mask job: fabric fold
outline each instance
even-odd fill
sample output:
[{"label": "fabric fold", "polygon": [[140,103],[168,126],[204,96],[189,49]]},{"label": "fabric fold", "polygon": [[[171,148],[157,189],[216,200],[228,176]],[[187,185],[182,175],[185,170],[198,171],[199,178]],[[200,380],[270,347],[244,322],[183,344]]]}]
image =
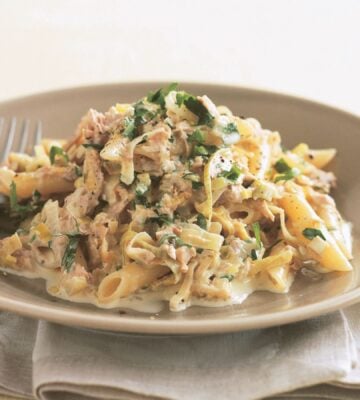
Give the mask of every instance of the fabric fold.
[{"label": "fabric fold", "polygon": [[225,392],[227,399],[238,399],[240,393],[242,399],[259,399],[270,395],[341,378],[349,372],[352,364],[345,322],[340,312],[320,318],[282,327],[223,335],[194,337],[144,337],[97,332],[89,330],[70,328],[44,322],[40,322],[33,358],[33,382],[35,395],[44,400],[67,399],[83,399],[84,393],[88,398],[121,399],[183,399],[212,400],[223,398]]},{"label": "fabric fold", "polygon": [[32,360],[33,346],[37,332],[38,321],[20,317],[14,314],[2,312],[0,314],[0,392],[4,394],[26,398],[32,398]]},{"label": "fabric fold", "polygon": [[355,363],[360,345],[360,325],[357,320],[360,309],[360,304],[340,312],[314,319],[280,327],[222,335],[189,337],[147,336],[102,332],[62,326],[42,321],[38,322],[8,313],[0,313],[0,393],[31,399],[31,393],[41,400],[83,400],[87,399],[136,400],[173,400],[182,399],[211,400],[220,398],[249,400],[265,398],[278,399],[343,399],[353,400],[359,398],[360,376],[358,367]]}]

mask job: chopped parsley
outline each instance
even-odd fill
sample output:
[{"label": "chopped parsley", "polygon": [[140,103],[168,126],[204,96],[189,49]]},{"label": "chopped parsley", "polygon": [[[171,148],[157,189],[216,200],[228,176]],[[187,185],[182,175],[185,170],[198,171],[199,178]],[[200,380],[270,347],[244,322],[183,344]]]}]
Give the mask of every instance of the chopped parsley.
[{"label": "chopped parsley", "polygon": [[174,245],[178,247],[184,246],[188,247],[192,247],[192,246],[186,243],[180,238],[177,235],[173,234],[164,234],[159,241],[160,246],[166,242],[167,242]]},{"label": "chopped parsley", "polygon": [[242,170],[235,164],[234,163],[229,171],[223,171],[218,175],[221,177],[223,177],[233,182],[236,182],[241,174],[242,172]]},{"label": "chopped parsley", "polygon": [[77,164],[75,167],[75,172],[76,176],[81,177],[82,175],[82,170]]},{"label": "chopped parsley", "polygon": [[68,239],[68,243],[63,256],[62,261],[62,265],[68,273],[71,269],[75,260],[76,253],[79,243],[81,235],[78,233],[74,233],[76,234],[67,234]]},{"label": "chopped parsley", "polygon": [[205,146],[201,145],[195,145],[193,152],[194,155],[196,156],[200,155],[201,156],[205,156],[209,155],[209,152]]},{"label": "chopped parsley", "polygon": [[228,124],[222,129],[224,133],[228,134],[233,133],[239,133],[238,129],[235,123],[230,123]]},{"label": "chopped parsley", "polygon": [[154,223],[158,224],[160,227],[164,225],[170,225],[173,223],[173,219],[170,215],[166,214],[160,214],[157,216],[148,218],[147,221],[147,222]]},{"label": "chopped parsley", "polygon": [[281,174],[276,177],[274,181],[276,183],[283,180],[285,181],[290,180],[294,178],[299,175],[300,171],[296,168],[292,168],[288,165],[284,159],[280,159],[275,163],[274,167],[277,172]]},{"label": "chopped parsley", "polygon": [[207,220],[205,216],[203,214],[199,213],[197,216],[196,223],[199,227],[205,230],[207,229]]},{"label": "chopped parsley", "polygon": [[201,189],[199,188],[203,187],[203,183],[200,180],[200,176],[194,173],[190,172],[183,175],[183,179],[191,181],[193,190],[196,190]]},{"label": "chopped parsley", "polygon": [[234,275],[230,274],[226,274],[222,276],[221,275],[220,279],[226,279],[230,282],[234,279]]},{"label": "chopped parsley", "polygon": [[155,117],[156,113],[152,112],[147,108],[143,102],[144,101],[138,101],[134,106],[134,118],[135,116],[134,123],[136,128],[147,123]]},{"label": "chopped parsley", "polygon": [[317,236],[318,236],[324,240],[326,240],[325,236],[324,235],[321,231],[321,230],[313,228],[305,228],[302,232],[303,236],[310,240],[312,240]]},{"label": "chopped parsley", "polygon": [[276,162],[274,166],[275,170],[279,173],[285,173],[290,171],[291,169],[284,159],[282,158]]},{"label": "chopped parsley", "polygon": [[82,144],[84,146],[82,147],[88,148],[92,148],[96,150],[101,151],[104,147],[104,145],[95,143],[86,143]]},{"label": "chopped parsley", "polygon": [[127,117],[124,121],[125,125],[125,129],[122,133],[123,136],[129,138],[129,140],[132,140],[140,134],[139,128],[150,121],[155,117],[157,113],[149,110],[146,106],[143,101],[139,101],[134,104],[134,117],[132,118]]},{"label": "chopped parsley", "polygon": [[57,156],[62,158],[65,162],[66,163],[68,163],[69,159],[68,155],[66,153],[61,147],[55,146],[51,146],[49,154],[50,162],[53,165],[55,163],[56,159]]},{"label": "chopped parsley", "polygon": [[192,189],[197,190],[201,189],[204,186],[202,182],[200,182],[192,181]]},{"label": "chopped parsley", "polygon": [[259,247],[259,250],[262,246],[261,236],[260,233],[261,231],[259,222],[256,222],[252,224],[252,226],[256,241],[258,249]]},{"label": "chopped parsley", "polygon": [[165,97],[172,91],[176,90],[178,85],[179,84],[174,82],[170,84],[165,88],[161,88],[155,92],[150,92],[147,96],[147,100],[152,103],[154,103],[160,105],[163,109],[165,106]]},{"label": "chopped parsley", "polygon": [[125,129],[122,134],[123,134],[123,136],[128,138],[131,140],[133,140],[135,136],[135,122],[134,120],[127,117],[124,121],[125,123]]},{"label": "chopped parsley", "polygon": [[252,249],[250,253],[252,260],[254,260],[254,261],[258,259],[257,251],[254,249]]},{"label": "chopped parsley", "polygon": [[143,205],[147,208],[151,206],[150,202],[148,200],[145,194],[141,194],[140,192],[136,191],[135,194],[135,201],[134,199],[135,204]]},{"label": "chopped parsley", "polygon": [[203,144],[205,141],[204,135],[199,129],[195,129],[193,133],[188,136],[188,141],[192,143],[199,144]]},{"label": "chopped parsley", "polygon": [[177,92],[176,97],[176,103],[180,108],[184,103],[184,102],[187,98],[192,96],[185,92]]},{"label": "chopped parsley", "polygon": [[215,146],[209,145],[211,146],[199,145],[195,145],[193,149],[192,154],[193,157],[198,156],[203,156],[207,157],[217,151],[217,147]]},{"label": "chopped parsley", "polygon": [[283,180],[283,181],[287,181],[292,179],[299,175],[299,170],[292,168],[291,170],[283,174],[277,176],[274,181],[276,183]]},{"label": "chopped parsley", "polygon": [[13,180],[10,185],[10,191],[9,195],[10,205],[10,214],[13,216],[18,216],[24,218],[29,214],[34,212],[38,209],[41,204],[41,195],[36,189],[34,192],[31,200],[26,204],[19,204],[17,196],[16,185]]},{"label": "chopped parsley", "polygon": [[146,185],[142,183],[138,183],[135,190],[135,204],[140,204],[146,206],[144,207],[148,207],[151,205],[150,204],[147,198],[146,193],[147,193],[149,189]]},{"label": "chopped parsley", "polygon": [[32,199],[34,203],[39,203],[41,199],[41,193],[37,190],[36,190],[33,192]]},{"label": "chopped parsley", "polygon": [[176,102],[179,107],[184,105],[194,114],[198,117],[198,125],[207,125],[211,126],[214,118],[207,109],[198,98],[185,92],[178,92],[176,96]]}]

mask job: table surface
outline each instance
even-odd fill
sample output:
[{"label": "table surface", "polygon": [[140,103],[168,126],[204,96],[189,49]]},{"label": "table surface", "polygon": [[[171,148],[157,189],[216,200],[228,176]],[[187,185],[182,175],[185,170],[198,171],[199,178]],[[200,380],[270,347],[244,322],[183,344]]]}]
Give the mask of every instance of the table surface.
[{"label": "table surface", "polygon": [[[219,2],[215,0],[155,0],[151,1],[141,0],[134,2],[110,0],[64,0],[60,3],[43,0],[2,0],[0,7],[0,101],[46,90],[97,83],[146,80],[215,82],[265,88],[315,99],[360,114],[360,23],[360,1],[354,0],[256,0],[250,1],[223,0]],[[0,400],[8,399],[0,396]]]}]

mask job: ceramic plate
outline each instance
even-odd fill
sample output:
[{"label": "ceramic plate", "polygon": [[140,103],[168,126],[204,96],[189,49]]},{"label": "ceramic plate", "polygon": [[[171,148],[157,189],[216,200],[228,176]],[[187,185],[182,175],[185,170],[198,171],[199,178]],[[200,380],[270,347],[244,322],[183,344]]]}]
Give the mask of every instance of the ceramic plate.
[{"label": "ceramic plate", "polygon": [[[354,223],[354,272],[345,274],[337,273],[324,274],[320,280],[313,281],[299,275],[289,293],[279,295],[266,292],[255,292],[243,304],[218,308],[206,308],[194,307],[179,313],[171,313],[165,310],[156,315],[147,314],[126,310],[102,310],[89,305],[66,302],[49,296],[44,289],[44,282],[40,280],[29,280],[13,276],[0,276],[0,308],[30,317],[48,320],[63,324],[115,331],[148,334],[200,334],[217,333],[267,327],[306,319],[344,307],[360,300],[360,231],[360,180],[358,176],[360,169],[360,118],[342,111],[310,101],[275,93],[236,87],[204,84],[182,84],[182,88],[196,94],[207,94],[217,104],[226,104],[236,115],[253,116],[260,120],[264,127],[280,131],[285,146],[290,147],[303,141],[314,147],[334,147],[338,149],[338,157],[332,167],[338,178],[338,187],[333,193],[339,208],[345,218]],[[0,104],[0,116],[39,119],[43,122],[44,136],[64,138],[72,134],[81,116],[91,107],[104,111],[113,103],[134,101],[149,91],[166,85],[166,83],[153,82],[149,83],[130,83],[85,87],[45,93],[11,101]]]}]

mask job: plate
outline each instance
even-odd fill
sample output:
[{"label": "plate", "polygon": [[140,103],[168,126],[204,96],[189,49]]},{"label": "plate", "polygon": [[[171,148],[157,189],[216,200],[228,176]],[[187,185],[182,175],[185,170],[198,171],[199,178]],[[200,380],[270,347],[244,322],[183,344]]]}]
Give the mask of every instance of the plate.
[{"label": "plate", "polygon": [[[360,301],[360,233],[358,229],[360,225],[360,181],[357,176],[360,169],[360,118],[345,112],[311,101],[271,92],[230,86],[203,84],[181,84],[182,88],[195,94],[207,94],[217,104],[225,104],[236,114],[259,119],[264,127],[280,131],[285,146],[290,147],[303,141],[314,147],[334,147],[338,149],[338,157],[332,167],[338,178],[338,187],[333,193],[339,208],[345,218],[354,223],[354,271],[346,274],[336,272],[323,275],[320,280],[314,281],[299,275],[288,294],[274,294],[267,292],[255,292],[243,304],[217,308],[193,307],[183,312],[173,313],[166,310],[154,315],[127,310],[108,310],[98,309],[93,306],[63,301],[46,294],[44,281],[27,279],[9,275],[0,277],[0,308],[29,317],[47,320],[63,324],[105,330],[146,334],[209,334],[268,327],[301,320],[327,313]],[[163,82],[125,83],[83,87],[45,93],[0,103],[0,115],[6,117],[16,116],[42,120],[44,136],[64,138],[72,134],[81,116],[91,107],[104,111],[117,102],[135,101],[149,91],[168,84]]]}]

